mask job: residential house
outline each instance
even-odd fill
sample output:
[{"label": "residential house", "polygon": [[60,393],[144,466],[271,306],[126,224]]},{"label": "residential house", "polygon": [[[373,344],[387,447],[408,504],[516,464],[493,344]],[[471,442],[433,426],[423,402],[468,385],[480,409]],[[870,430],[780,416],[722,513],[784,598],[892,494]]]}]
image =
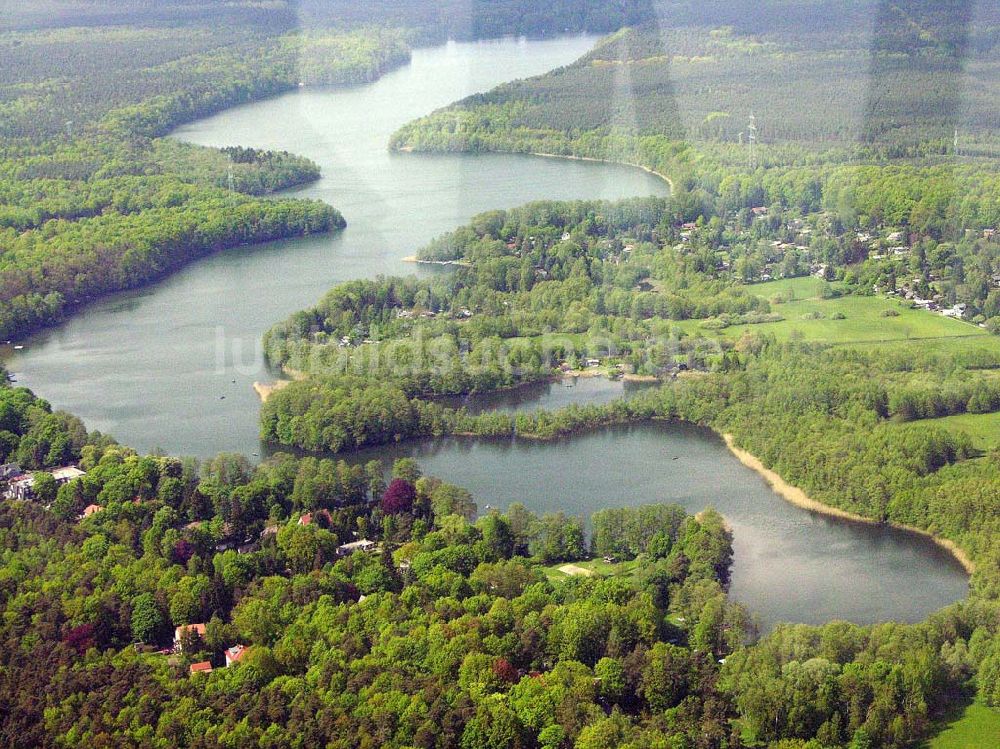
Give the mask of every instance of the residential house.
[{"label": "residential house", "polygon": [[315,521],[319,521],[320,518],[325,519],[327,525],[332,524],[332,517],[329,511],[324,508],[313,513],[304,513],[299,519],[297,524],[301,526],[311,525]]},{"label": "residential house", "polygon": [[[20,474],[8,477],[8,488],[6,494],[7,499],[29,500],[34,498],[34,473],[30,474]],[[73,466],[67,466],[48,471],[54,478],[57,486],[61,486],[79,477],[84,476],[85,472]]]},{"label": "residential house", "polygon": [[89,517],[94,514],[103,510],[103,506],[96,504],[89,504],[83,511],[80,517],[81,519]]},{"label": "residential house", "polygon": [[203,662],[192,663],[189,668],[189,672],[192,674],[199,673],[208,673],[214,670],[210,661],[201,661]]},{"label": "residential house", "polygon": [[962,319],[964,317],[967,305],[963,303],[959,303],[950,308],[942,310],[941,314],[947,317],[958,319]]},{"label": "residential house", "polygon": [[185,636],[190,636],[195,634],[204,639],[206,632],[206,625],[203,623],[182,625],[175,628],[174,643],[174,647],[175,651],[183,651],[183,640]]},{"label": "residential house", "polygon": [[241,644],[237,644],[229,648],[224,651],[226,667],[229,667],[235,663],[242,661],[249,651],[249,648]]},{"label": "residential house", "polygon": [[375,542],[367,539],[359,539],[361,540],[343,544],[338,547],[336,552],[338,556],[349,556],[357,551],[368,552],[374,551],[376,547]]}]

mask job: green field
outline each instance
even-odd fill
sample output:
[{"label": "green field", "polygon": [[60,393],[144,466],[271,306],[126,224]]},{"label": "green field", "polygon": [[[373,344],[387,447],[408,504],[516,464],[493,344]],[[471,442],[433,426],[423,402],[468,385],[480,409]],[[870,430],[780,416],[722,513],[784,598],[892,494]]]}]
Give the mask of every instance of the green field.
[{"label": "green field", "polygon": [[1000,712],[978,703],[974,703],[962,709],[952,720],[943,724],[942,731],[921,745],[921,749],[995,749],[1000,746]]},{"label": "green field", "polygon": [[[594,575],[613,576],[625,576],[633,574],[638,567],[638,561],[631,561],[614,564],[609,564],[600,559],[570,563],[574,567],[580,568],[588,571]],[[547,578],[553,582],[567,579],[573,576],[582,576],[583,573],[569,574],[561,570],[567,563],[561,562],[556,564],[543,568]]]},{"label": "green field", "polygon": [[750,284],[747,288],[757,295],[770,301],[780,297],[792,301],[807,299],[816,299],[820,298],[824,289],[828,287],[835,290],[840,288],[840,284],[827,282],[812,276],[789,278],[763,283]]},{"label": "green field", "polygon": [[[701,326],[703,321],[691,320],[678,324],[689,334],[716,335],[730,339],[739,338],[748,329],[754,332],[772,334],[782,341],[799,338],[803,340],[835,344],[938,340],[950,338],[985,338],[989,333],[977,326],[923,310],[909,309],[903,301],[881,296],[847,296],[823,299],[821,293],[830,285],[816,278],[795,278],[753,285],[747,288],[771,302],[771,311],[785,318],[779,322],[750,325],[734,325],[719,331],[711,331]],[[886,316],[886,311],[895,311],[898,315]]]},{"label": "green field", "polygon": [[975,448],[986,451],[1000,447],[1000,413],[988,413],[986,414],[964,414],[903,424],[911,429],[915,424],[931,424],[945,428],[956,433],[966,434],[972,441]]}]

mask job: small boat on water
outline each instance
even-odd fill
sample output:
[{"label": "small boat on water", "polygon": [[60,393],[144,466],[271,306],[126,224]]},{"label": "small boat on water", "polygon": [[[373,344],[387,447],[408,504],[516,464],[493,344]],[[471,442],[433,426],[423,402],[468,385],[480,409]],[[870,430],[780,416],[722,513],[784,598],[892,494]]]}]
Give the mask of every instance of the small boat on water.
[{"label": "small boat on water", "polygon": [[24,346],[19,344],[14,346],[14,350],[23,350],[24,348]]}]

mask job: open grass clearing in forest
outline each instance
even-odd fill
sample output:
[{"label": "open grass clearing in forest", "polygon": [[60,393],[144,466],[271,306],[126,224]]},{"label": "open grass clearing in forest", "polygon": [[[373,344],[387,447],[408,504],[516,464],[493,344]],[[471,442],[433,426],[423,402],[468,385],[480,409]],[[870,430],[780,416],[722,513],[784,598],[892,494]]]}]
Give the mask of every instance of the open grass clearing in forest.
[{"label": "open grass clearing in forest", "polygon": [[625,576],[633,574],[639,566],[636,560],[617,563],[606,562],[602,559],[592,560],[575,562],[571,564],[559,563],[543,568],[546,576],[550,581],[564,580],[575,576],[590,577],[595,575],[610,576]]},{"label": "open grass clearing in forest", "polygon": [[940,731],[920,745],[920,749],[994,749],[1000,745],[1000,711],[975,702],[962,708],[940,724]]},{"label": "open grass clearing in forest", "polygon": [[559,567],[558,570],[569,576],[575,576],[590,577],[595,574],[592,570],[572,564],[566,564]]},{"label": "open grass clearing in forest", "polygon": [[980,338],[989,337],[987,331],[974,325],[921,309],[910,309],[904,301],[883,296],[865,296],[851,295],[825,298],[821,296],[825,282],[818,279],[790,279],[747,287],[752,291],[771,302],[771,312],[785,318],[781,321],[747,325],[733,325],[716,332],[703,326],[704,321],[690,320],[678,324],[689,334],[716,335],[730,339],[737,339],[747,331],[774,335],[780,342],[795,339],[833,344],[876,344],[910,340],[917,341],[965,337]]},{"label": "open grass clearing in forest", "polygon": [[970,438],[974,447],[979,450],[990,451],[1000,447],[1000,413],[988,413],[984,414],[961,414],[934,419],[906,422],[900,424],[900,428],[918,428],[922,425],[931,425],[943,428],[953,433],[966,435]]}]

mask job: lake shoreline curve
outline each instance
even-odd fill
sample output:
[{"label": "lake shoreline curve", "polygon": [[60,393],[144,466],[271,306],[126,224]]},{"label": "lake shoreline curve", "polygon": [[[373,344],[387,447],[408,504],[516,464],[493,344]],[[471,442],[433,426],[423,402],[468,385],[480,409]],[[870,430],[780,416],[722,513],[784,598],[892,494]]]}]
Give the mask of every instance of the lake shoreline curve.
[{"label": "lake shoreline curve", "polygon": [[[617,166],[639,169],[664,181],[670,188],[672,193],[676,190],[672,179],[666,175],[642,164],[608,159],[567,154],[559,154],[544,152],[530,152],[498,149],[485,152],[513,155],[521,154],[536,157],[568,160],[607,164]],[[401,153],[411,154],[416,153],[434,153],[434,151],[424,151],[406,143],[406,145],[389,146],[391,150]],[[474,153],[467,151],[460,151],[460,153]]]},{"label": "lake shoreline curve", "polygon": [[825,504],[810,497],[800,488],[789,484],[776,472],[766,467],[760,459],[751,453],[736,446],[733,434],[721,434],[722,438],[730,452],[746,467],[754,471],[766,481],[775,493],[788,502],[800,508],[828,516],[871,525],[887,525],[896,529],[918,534],[931,540],[937,545],[951,554],[970,576],[976,571],[975,563],[967,553],[953,541],[935,535],[923,529],[890,521],[883,523],[861,515]]},{"label": "lake shoreline curve", "polygon": [[569,154],[558,154],[542,152],[530,152],[529,155],[539,157],[607,164],[639,169],[662,180],[667,183],[670,188],[672,193],[676,191],[672,179],[662,173],[642,164],[592,157],[581,156]]}]

